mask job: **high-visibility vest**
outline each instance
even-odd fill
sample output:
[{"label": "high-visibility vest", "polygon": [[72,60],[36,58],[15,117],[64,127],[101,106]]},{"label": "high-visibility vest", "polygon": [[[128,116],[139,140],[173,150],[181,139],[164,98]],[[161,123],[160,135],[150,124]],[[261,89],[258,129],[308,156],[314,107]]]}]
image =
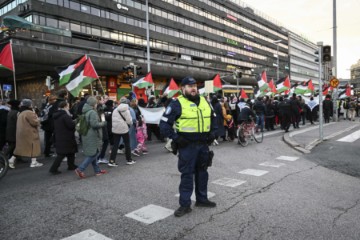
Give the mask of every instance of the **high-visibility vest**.
[{"label": "high-visibility vest", "polygon": [[181,106],[181,115],[176,121],[176,126],[177,132],[196,133],[210,132],[211,120],[211,109],[208,103],[204,97],[200,96],[200,102],[198,106],[193,102],[182,96],[178,96],[178,100]]}]

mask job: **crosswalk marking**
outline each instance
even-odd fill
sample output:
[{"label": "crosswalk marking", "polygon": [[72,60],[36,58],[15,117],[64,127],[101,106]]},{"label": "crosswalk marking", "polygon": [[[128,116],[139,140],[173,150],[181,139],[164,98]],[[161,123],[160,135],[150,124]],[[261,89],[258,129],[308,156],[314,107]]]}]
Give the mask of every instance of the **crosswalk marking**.
[{"label": "crosswalk marking", "polygon": [[112,239],[105,236],[91,229],[87,229],[87,230],[81,232],[73,235],[69,237],[61,239],[64,240],[112,240]]},{"label": "crosswalk marking", "polygon": [[260,166],[273,167],[278,168],[285,165],[284,163],[274,162],[266,161],[268,162],[266,162],[259,164]]},{"label": "crosswalk marking", "polygon": [[227,178],[222,178],[217,180],[216,180],[212,182],[212,183],[225,186],[234,187],[240,186],[242,184],[246,183],[246,181],[239,180],[235,179]]},{"label": "crosswalk marking", "polygon": [[[208,199],[209,199],[215,196],[215,193],[209,192],[207,194]],[[191,197],[192,202],[193,201],[196,201],[196,198],[194,190],[193,193]],[[179,197],[181,195],[179,193],[175,195],[175,197]]]},{"label": "crosswalk marking", "polygon": [[337,140],[337,141],[342,142],[353,142],[360,138],[360,130],[357,131],[352,133],[344,137]]},{"label": "crosswalk marking", "polygon": [[299,159],[299,157],[284,156],[280,156],[280,157],[275,158],[279,160],[290,161],[295,161]]},{"label": "crosswalk marking", "polygon": [[151,204],[144,207],[127,214],[125,216],[136,220],[144,223],[148,225],[160,220],[164,219],[168,217],[174,213],[174,210],[169,209],[161,207],[156,205]]},{"label": "crosswalk marking", "polygon": [[255,176],[260,176],[264,175],[268,173],[268,171],[253,169],[245,169],[245,170],[238,172],[241,174],[243,174]]}]

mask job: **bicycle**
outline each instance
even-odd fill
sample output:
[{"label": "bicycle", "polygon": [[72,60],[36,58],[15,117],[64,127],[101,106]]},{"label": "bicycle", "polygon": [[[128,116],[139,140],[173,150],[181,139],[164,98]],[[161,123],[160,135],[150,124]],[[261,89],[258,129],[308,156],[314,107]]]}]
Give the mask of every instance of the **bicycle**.
[{"label": "bicycle", "polygon": [[238,144],[242,145],[244,147],[248,145],[249,141],[255,140],[255,142],[260,143],[263,141],[263,133],[260,129],[255,123],[254,120],[249,121],[251,122],[247,122],[245,121],[238,126],[237,134],[238,140]]},{"label": "bicycle", "polygon": [[4,177],[5,176],[7,172],[9,167],[9,163],[7,158],[4,154],[0,152],[0,179]]}]

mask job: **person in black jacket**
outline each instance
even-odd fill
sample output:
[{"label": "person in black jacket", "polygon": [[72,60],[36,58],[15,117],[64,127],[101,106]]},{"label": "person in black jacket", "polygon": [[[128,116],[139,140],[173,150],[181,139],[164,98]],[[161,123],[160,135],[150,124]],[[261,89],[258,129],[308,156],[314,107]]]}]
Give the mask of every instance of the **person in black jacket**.
[{"label": "person in black jacket", "polygon": [[332,115],[333,109],[333,102],[331,100],[331,96],[328,94],[327,93],[325,100],[323,102],[323,109],[324,113],[323,111],[325,122],[325,123],[329,123],[330,121],[330,116]]},{"label": "person in black jacket", "polygon": [[273,103],[272,99],[270,99],[267,95],[266,97],[265,104],[266,108],[265,115],[265,127],[267,131],[274,130],[275,111],[275,107]]},{"label": "person in black jacket", "polygon": [[261,97],[258,97],[253,106],[253,110],[255,111],[257,117],[256,124],[261,127],[261,132],[263,132],[264,124],[264,118],[266,110],[266,107]]},{"label": "person in black jacket", "polygon": [[43,111],[48,112],[47,115],[48,115],[46,120],[42,120],[41,123],[41,127],[44,131],[44,143],[45,147],[44,148],[44,153],[45,157],[50,157],[52,156],[52,152],[50,150],[53,143],[52,144],[53,131],[54,133],[53,118],[54,108],[53,108],[57,98],[53,95],[50,95],[47,100],[47,102],[45,106],[44,107]]},{"label": "person in black jacket", "polygon": [[77,167],[74,162],[75,162],[75,154],[77,151],[77,144],[75,138],[75,123],[72,119],[71,115],[69,112],[69,104],[65,101],[58,103],[58,110],[53,114],[54,126],[54,142],[57,155],[56,158],[49,171],[51,174],[56,175],[62,173],[58,169],[63,159],[67,157],[68,170],[75,170]]},{"label": "person in black jacket", "polygon": [[17,119],[19,112],[20,101],[16,100],[12,100],[7,103],[11,106],[11,109],[8,114],[7,117],[6,136],[6,140],[8,144],[8,148],[7,155],[9,159],[13,154],[16,144],[16,131]]},{"label": "person in black jacket", "polygon": [[292,108],[290,100],[288,99],[288,95],[285,95],[283,99],[283,97],[280,97],[280,102],[278,106],[279,108],[279,113],[281,117],[281,128],[287,132],[289,131],[290,123],[291,125]]},{"label": "person in black jacket", "polygon": [[300,116],[301,118],[300,111],[301,107],[299,102],[295,93],[294,92],[290,101],[291,106],[292,110],[292,119],[293,127],[295,128],[299,128]]},{"label": "person in black jacket", "polygon": [[3,101],[0,105],[0,150],[1,152],[6,143],[6,135],[7,121],[7,117],[10,110],[10,109],[6,101]]}]

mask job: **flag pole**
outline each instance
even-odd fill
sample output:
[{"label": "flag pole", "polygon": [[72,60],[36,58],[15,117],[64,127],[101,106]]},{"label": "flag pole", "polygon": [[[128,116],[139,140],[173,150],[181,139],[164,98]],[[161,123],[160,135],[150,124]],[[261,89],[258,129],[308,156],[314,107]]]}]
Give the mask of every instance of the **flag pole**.
[{"label": "flag pole", "polygon": [[12,59],[13,69],[13,77],[14,85],[15,99],[17,99],[17,93],[16,78],[15,67],[13,54],[12,49],[12,39],[10,39],[10,47]]},{"label": "flag pole", "polygon": [[96,79],[99,81],[103,94],[104,96],[105,94],[105,92],[102,84],[100,79],[98,78]]},{"label": "flag pole", "polygon": [[92,83],[91,81],[90,85],[91,89],[91,95],[94,96],[93,88]]},{"label": "flag pole", "polygon": [[2,101],[3,99],[3,94],[2,85],[0,85],[1,99]]}]

